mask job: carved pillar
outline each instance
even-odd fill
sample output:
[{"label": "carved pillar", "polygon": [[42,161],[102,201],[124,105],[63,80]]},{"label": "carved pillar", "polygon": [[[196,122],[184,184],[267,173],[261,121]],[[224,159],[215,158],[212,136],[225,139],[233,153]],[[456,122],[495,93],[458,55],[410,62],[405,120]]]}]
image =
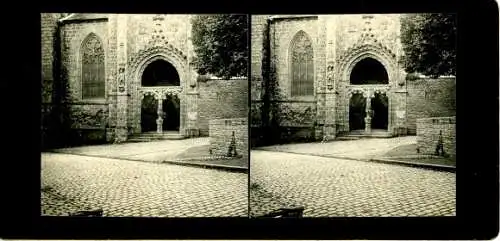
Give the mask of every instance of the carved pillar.
[{"label": "carved pillar", "polygon": [[327,41],[326,46],[326,62],[325,101],[325,105],[326,107],[325,114],[324,137],[328,140],[333,140],[336,136],[336,89],[335,82],[334,80],[336,76],[334,75],[335,67],[335,39],[336,25],[332,22],[335,18],[332,16],[325,16],[326,20],[325,26],[328,26],[323,30],[325,33]]},{"label": "carved pillar", "polygon": [[158,117],[156,122],[157,124],[157,133],[160,133],[161,135],[163,128],[163,104],[164,96],[160,95],[158,97],[157,95],[158,102],[157,109],[157,113]]},{"label": "carved pillar", "polygon": [[128,97],[126,79],[127,47],[127,36],[126,38],[127,30],[127,15],[119,14],[117,17],[117,38],[116,40],[118,44],[117,49],[117,62],[118,76],[116,84],[117,86],[117,111],[116,134],[116,140],[119,142],[127,140],[128,135],[127,110],[128,103],[129,99]]},{"label": "carved pillar", "polygon": [[367,134],[371,133],[371,124],[372,116],[371,101],[373,96],[372,95],[369,91],[365,96],[366,100],[366,109],[365,126],[365,133]]}]

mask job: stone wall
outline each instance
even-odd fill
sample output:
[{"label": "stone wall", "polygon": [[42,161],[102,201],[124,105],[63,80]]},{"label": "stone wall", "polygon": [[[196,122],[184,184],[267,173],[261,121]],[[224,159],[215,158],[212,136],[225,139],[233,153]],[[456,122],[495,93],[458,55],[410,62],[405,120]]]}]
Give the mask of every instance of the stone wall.
[{"label": "stone wall", "polygon": [[[271,40],[271,52],[272,64],[279,87],[280,91],[284,98],[291,99],[291,92],[289,66],[289,52],[292,41],[296,34],[300,31],[304,31],[312,43],[315,74],[314,78],[317,80],[323,79],[323,70],[322,60],[325,59],[319,57],[323,55],[319,44],[317,18],[288,18],[274,19],[272,23],[270,31]],[[314,96],[308,96],[307,100],[314,100]],[[318,86],[315,83],[315,88]]]},{"label": "stone wall", "polygon": [[419,148],[419,152],[423,154],[433,154],[436,152],[436,148],[438,144],[439,137],[441,132],[443,143],[444,152],[452,157],[456,156],[456,117],[455,116],[451,117],[422,118],[417,119],[417,147]]},{"label": "stone wall", "polygon": [[56,36],[57,24],[57,20],[63,15],[59,13],[41,13],[41,56],[42,78],[42,103],[47,103],[51,102],[53,82],[54,78],[53,73],[54,49],[54,39]]},{"label": "stone wall", "polygon": [[[299,139],[315,139],[322,138],[324,127],[329,126],[328,134],[332,135],[339,131],[345,131],[348,126],[348,95],[344,92],[350,84],[348,79],[345,75],[352,63],[358,57],[364,54],[368,56],[379,56],[391,77],[390,86],[404,94],[404,85],[400,88],[399,83],[404,83],[400,79],[404,73],[398,63],[398,59],[401,55],[402,49],[399,37],[399,14],[365,14],[352,15],[332,16],[320,15],[316,16],[310,15],[276,15],[271,17],[270,35],[271,53],[271,64],[281,97],[279,105],[288,106],[281,116],[284,138]],[[314,95],[300,98],[290,96],[289,55],[291,41],[298,31],[304,31],[312,41],[314,64]],[[251,20],[256,23],[252,30],[252,62],[252,96],[251,115],[252,135],[261,135],[258,130],[260,110],[255,109],[262,106],[260,95],[262,91],[261,74],[263,30],[265,16],[256,16]],[[397,93],[390,99],[393,112],[406,112],[406,98],[399,98],[403,94]],[[403,119],[397,119],[391,116],[393,128],[400,128],[406,125]],[[335,87],[327,90],[327,85]]]},{"label": "stone wall", "polygon": [[244,158],[248,158],[248,124],[247,118],[230,118],[228,119],[216,119],[210,120],[210,146],[213,155],[220,155],[227,156],[232,140],[234,132],[236,151],[238,155],[242,155]]},{"label": "stone wall", "polygon": [[198,119],[198,126],[200,130],[200,135],[207,136],[209,133],[209,121],[213,119],[238,118],[248,117],[248,81],[245,77],[240,79],[232,79],[228,80],[220,79],[212,79],[205,82],[199,82]]},{"label": "stone wall", "polygon": [[407,112],[408,134],[416,135],[417,131],[417,119],[420,118],[441,117],[454,116],[456,113],[456,78],[440,78],[438,79],[422,79],[407,81],[408,99]]},{"label": "stone wall", "polygon": [[[74,136],[80,140],[76,142],[86,143],[111,141],[112,137],[112,129],[107,127],[115,126],[116,113],[112,110],[116,110],[116,99],[113,94],[116,90],[115,82],[116,76],[116,42],[112,36],[114,36],[114,26],[108,22],[110,19],[103,19],[100,14],[97,19],[86,19],[83,21],[72,21],[64,22],[60,31],[61,39],[62,68],[65,69],[68,86],[69,100],[72,104],[71,109],[72,126],[78,135]],[[82,99],[81,68],[81,48],[83,41],[91,34],[95,34],[99,39],[104,49],[105,69],[105,97],[101,99],[86,100]]]}]

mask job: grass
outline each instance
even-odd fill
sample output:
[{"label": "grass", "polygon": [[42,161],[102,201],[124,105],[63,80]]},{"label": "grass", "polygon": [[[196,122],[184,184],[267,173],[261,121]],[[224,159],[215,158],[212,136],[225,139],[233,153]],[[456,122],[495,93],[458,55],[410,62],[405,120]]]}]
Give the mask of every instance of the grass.
[{"label": "grass", "polygon": [[425,155],[417,153],[417,144],[409,144],[407,145],[403,145],[395,148],[391,150],[384,154],[384,157],[391,159],[396,159],[402,161],[414,163],[430,164],[450,166],[456,167],[456,160],[452,158],[449,158],[429,155]]},{"label": "grass", "polygon": [[210,155],[209,150],[210,146],[208,145],[202,145],[200,146],[195,146],[188,149],[182,153],[178,155],[177,154],[177,158],[182,159],[199,158],[200,157],[209,156]]},{"label": "grass", "polygon": [[407,144],[409,145],[405,145],[399,146],[393,149],[386,153],[385,152],[385,156],[389,157],[396,156],[415,155],[417,155],[417,145],[415,144]]},{"label": "grass", "polygon": [[456,161],[449,158],[398,158],[398,160],[399,160],[412,163],[430,164],[439,165],[456,167]]}]

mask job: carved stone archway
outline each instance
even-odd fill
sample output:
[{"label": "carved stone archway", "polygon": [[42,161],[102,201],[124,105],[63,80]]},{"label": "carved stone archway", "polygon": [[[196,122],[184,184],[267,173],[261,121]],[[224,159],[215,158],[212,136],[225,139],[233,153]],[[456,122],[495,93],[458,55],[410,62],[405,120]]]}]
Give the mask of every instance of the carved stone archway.
[{"label": "carved stone archway", "polygon": [[376,38],[369,34],[363,34],[357,42],[353,46],[349,48],[337,59],[338,67],[336,70],[336,75],[342,80],[348,80],[354,66],[360,61],[366,58],[372,58],[380,62],[385,68],[389,76],[389,85],[392,85],[399,77],[399,72],[397,68],[397,55],[377,40]]},{"label": "carved stone archway", "polygon": [[[140,115],[142,99],[144,95],[154,95],[158,102],[158,109],[157,132],[162,133],[163,120],[162,116],[163,112],[163,101],[167,95],[174,95],[178,97],[180,101],[180,120],[179,133],[184,134],[184,122],[186,110],[181,107],[185,106],[186,96],[185,90],[189,83],[189,68],[187,62],[187,56],[170,44],[167,44],[163,46],[156,46],[141,50],[128,60],[130,62],[128,75],[133,87],[129,93],[133,97],[132,106],[134,110],[129,118],[132,120],[134,133],[141,133]],[[157,60],[162,60],[169,63],[176,69],[179,76],[180,82],[180,86],[165,86],[145,87],[141,85],[141,78],[147,66]]]}]

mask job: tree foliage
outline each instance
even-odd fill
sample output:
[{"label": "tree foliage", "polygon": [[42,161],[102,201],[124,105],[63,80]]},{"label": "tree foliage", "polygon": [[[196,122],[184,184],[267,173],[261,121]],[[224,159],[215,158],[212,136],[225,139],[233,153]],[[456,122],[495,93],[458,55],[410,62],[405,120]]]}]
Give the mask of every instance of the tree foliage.
[{"label": "tree foliage", "polygon": [[434,77],[441,75],[455,75],[456,71],[456,34],[457,29],[456,22],[456,15],[452,14],[442,14],[431,13],[427,14],[412,14],[404,15],[401,20],[401,39],[405,54],[402,60],[407,72],[412,73],[416,72]]},{"label": "tree foliage", "polygon": [[224,15],[197,15],[192,20],[192,41],[194,46],[194,50],[197,56],[194,63],[200,75],[211,74],[223,78],[247,76],[248,46],[248,30],[247,15]]}]

